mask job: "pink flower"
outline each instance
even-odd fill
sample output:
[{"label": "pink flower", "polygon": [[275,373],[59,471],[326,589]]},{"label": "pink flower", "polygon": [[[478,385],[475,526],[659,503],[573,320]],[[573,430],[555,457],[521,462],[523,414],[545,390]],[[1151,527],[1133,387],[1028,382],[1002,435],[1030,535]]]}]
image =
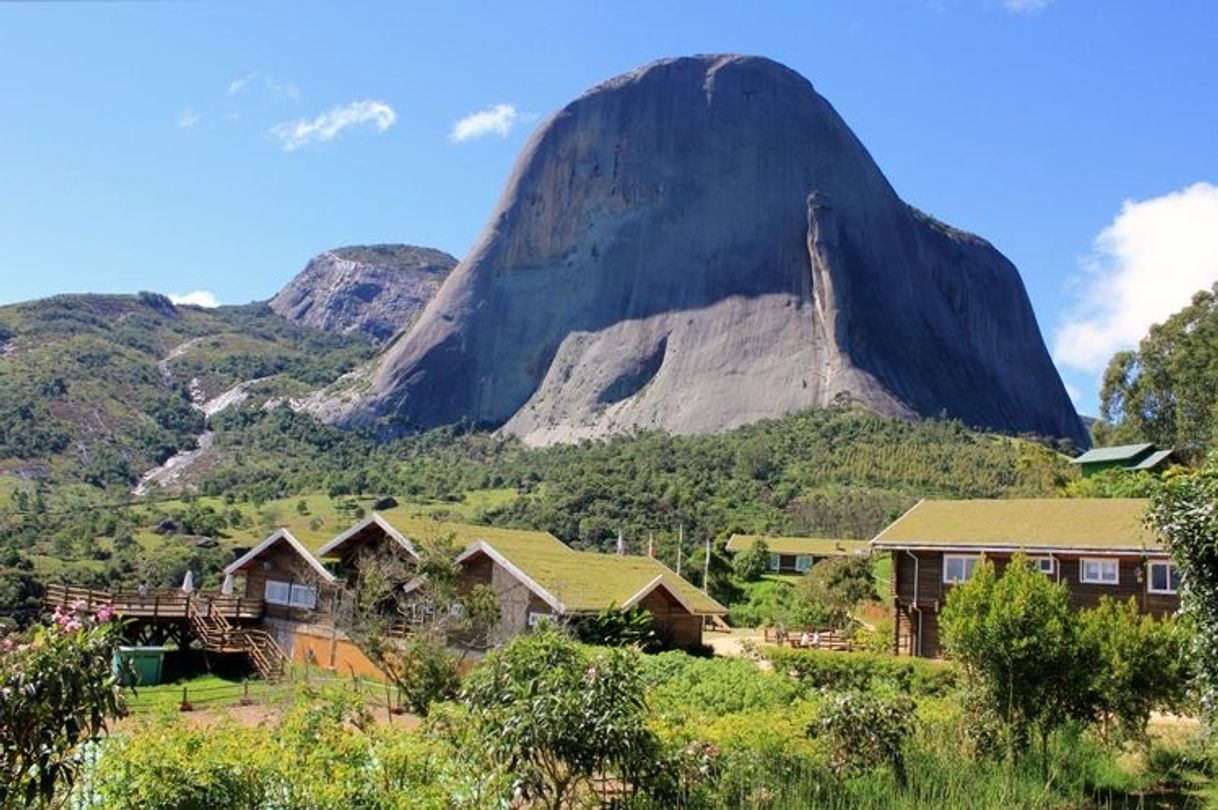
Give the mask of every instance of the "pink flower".
[{"label": "pink flower", "polygon": [[0,648],[5,652],[11,651],[14,647],[14,643],[12,637],[5,637],[1,643],[0,641]]},{"label": "pink flower", "polygon": [[64,624],[64,629],[68,632],[76,632],[82,629],[82,624],[78,619],[73,619]]},{"label": "pink flower", "polygon": [[107,605],[102,607],[96,614],[96,620],[102,624],[110,622],[114,615],[114,610],[112,606]]},{"label": "pink flower", "polygon": [[84,610],[85,604],[83,600],[78,598],[69,603],[69,609],[73,612],[80,612]]}]

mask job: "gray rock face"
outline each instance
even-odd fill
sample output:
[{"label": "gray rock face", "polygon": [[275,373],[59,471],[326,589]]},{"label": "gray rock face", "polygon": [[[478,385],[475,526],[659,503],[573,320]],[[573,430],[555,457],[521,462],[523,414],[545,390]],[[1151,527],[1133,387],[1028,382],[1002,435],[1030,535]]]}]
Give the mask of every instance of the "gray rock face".
[{"label": "gray rock face", "polygon": [[386,352],[362,396],[331,403],[330,418],[344,423],[392,425],[393,432],[462,421],[498,427],[539,445],[646,427],[681,433],[711,432],[851,397],[891,415],[959,418],[972,426],[1072,438],[1083,446],[1088,440],[1046,351],[1018,271],[986,241],[943,225],[903,203],[846,124],[804,78],[771,60],[739,56],[704,56],[661,61],[603,83],[549,118],[529,141],[482,236],[411,329]]},{"label": "gray rock face", "polygon": [[269,302],[271,309],[283,317],[302,325],[333,332],[359,332],[378,343],[383,343],[411,323],[434,296],[458,260],[439,250],[405,245],[374,245],[341,248],[323,253],[315,258]]}]

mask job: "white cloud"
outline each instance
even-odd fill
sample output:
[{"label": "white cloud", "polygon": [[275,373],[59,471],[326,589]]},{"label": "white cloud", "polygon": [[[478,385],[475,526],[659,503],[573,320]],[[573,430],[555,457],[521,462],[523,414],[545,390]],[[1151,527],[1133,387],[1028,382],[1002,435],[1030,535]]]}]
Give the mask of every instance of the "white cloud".
[{"label": "white cloud", "polygon": [[175,125],[180,128],[189,129],[194,127],[201,119],[202,115],[191,108],[187,108],[179,114],[175,120]]},{"label": "white cloud", "polygon": [[171,302],[176,305],[189,305],[207,308],[215,308],[221,305],[219,300],[212,292],[201,290],[197,290],[185,294],[171,293],[168,296]]},{"label": "white cloud", "polygon": [[1144,201],[1126,201],[1115,219],[1095,238],[1092,254],[1082,262],[1083,274],[1074,280],[1080,294],[1056,334],[1054,354],[1060,365],[1094,373],[1101,372],[1116,350],[1135,346],[1152,324],[1159,323],[1188,304],[1193,294],[1218,282],[1218,186],[1200,182],[1178,191]]},{"label": "white cloud", "polygon": [[448,137],[453,143],[460,143],[493,135],[500,137],[506,137],[515,124],[523,118],[512,104],[498,104],[484,110],[466,115],[455,123]]},{"label": "white cloud", "polygon": [[1009,11],[1022,14],[1027,13],[1035,13],[1040,11],[1052,4],[1055,0],[1003,0],[1003,6]]},{"label": "white cloud", "polygon": [[299,89],[294,85],[281,83],[257,70],[230,82],[228,89],[228,95],[236,95],[241,93],[252,86],[261,86],[273,95],[285,97],[294,101],[299,99]]},{"label": "white cloud", "polygon": [[311,120],[302,119],[276,124],[268,133],[281,143],[285,150],[292,151],[313,143],[327,142],[338,136],[344,129],[364,124],[370,124],[379,132],[384,132],[396,122],[396,114],[389,105],[380,101],[364,100],[331,109]]}]

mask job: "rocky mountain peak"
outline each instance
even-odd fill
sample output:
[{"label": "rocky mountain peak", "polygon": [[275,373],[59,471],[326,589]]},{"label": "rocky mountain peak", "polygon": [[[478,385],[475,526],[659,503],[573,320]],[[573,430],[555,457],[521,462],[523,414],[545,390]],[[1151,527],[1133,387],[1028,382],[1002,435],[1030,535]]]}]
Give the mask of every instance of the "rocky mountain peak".
[{"label": "rocky mountain peak", "polygon": [[384,343],[401,329],[411,324],[436,293],[457,262],[455,258],[439,250],[408,245],[389,244],[343,247],[324,252],[310,261],[304,269],[270,301],[271,310],[301,325],[333,332],[358,332],[378,343]]},{"label": "rocky mountain peak", "polygon": [[685,434],[715,431],[848,398],[890,415],[956,418],[975,427],[1071,438],[1084,447],[1089,442],[1050,359],[1017,269],[985,240],[944,225],[905,204],[834,108],[799,74],[766,58],[711,55],[661,60],[598,85],[547,119],[526,144],[483,233],[412,328],[381,356],[368,390],[318,409],[329,418],[345,424],[378,424],[388,433],[459,422],[498,427],[539,445],[652,427]]}]

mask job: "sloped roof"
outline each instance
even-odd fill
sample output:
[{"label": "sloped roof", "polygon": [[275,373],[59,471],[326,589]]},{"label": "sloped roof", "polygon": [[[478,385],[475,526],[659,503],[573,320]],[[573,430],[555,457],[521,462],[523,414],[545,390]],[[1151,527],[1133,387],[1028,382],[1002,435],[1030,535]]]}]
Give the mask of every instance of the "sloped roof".
[{"label": "sloped roof", "polygon": [[325,583],[335,583],[335,578],[285,527],[277,530],[224,569],[225,575],[231,575],[242,569],[273,547],[280,544],[286,545],[305,561]]},{"label": "sloped roof", "polygon": [[1131,470],[1152,470],[1163,462],[1170,459],[1174,454],[1174,449],[1166,449],[1152,453],[1140,462],[1130,467]]},{"label": "sloped roof", "polygon": [[867,541],[826,538],[732,534],[725,548],[728,552],[737,552],[752,549],[758,540],[763,540],[771,553],[794,555],[833,556],[847,556],[867,550],[869,546]]},{"label": "sloped roof", "polygon": [[1075,464],[1103,463],[1107,462],[1132,461],[1149,451],[1154,450],[1154,445],[1149,443],[1135,444],[1094,448],[1070,461]]},{"label": "sloped roof", "polygon": [[498,542],[529,541],[555,544],[567,548],[555,537],[545,532],[518,530],[434,520],[428,517],[414,517],[374,513],[318,549],[318,556],[333,557],[342,555],[352,545],[369,536],[368,531],[383,531],[417,557],[415,542],[425,542],[452,536],[459,546],[466,546],[480,539],[492,539]]},{"label": "sloped roof", "polygon": [[1145,499],[1056,499],[963,500],[923,500],[874,538],[873,546],[883,548],[938,547],[965,547],[999,550],[1034,549],[1059,550],[1075,549],[1095,551],[1164,550],[1158,537],[1142,520],[1149,502]]},{"label": "sloped roof", "polygon": [[533,537],[523,536],[480,539],[458,558],[459,562],[481,552],[487,554],[511,571],[560,612],[580,613],[601,611],[611,606],[625,607],[635,603],[653,589],[662,586],[695,614],[719,614],[727,612],[724,607],[658,561],[648,557],[575,551],[549,534],[532,533]]}]

